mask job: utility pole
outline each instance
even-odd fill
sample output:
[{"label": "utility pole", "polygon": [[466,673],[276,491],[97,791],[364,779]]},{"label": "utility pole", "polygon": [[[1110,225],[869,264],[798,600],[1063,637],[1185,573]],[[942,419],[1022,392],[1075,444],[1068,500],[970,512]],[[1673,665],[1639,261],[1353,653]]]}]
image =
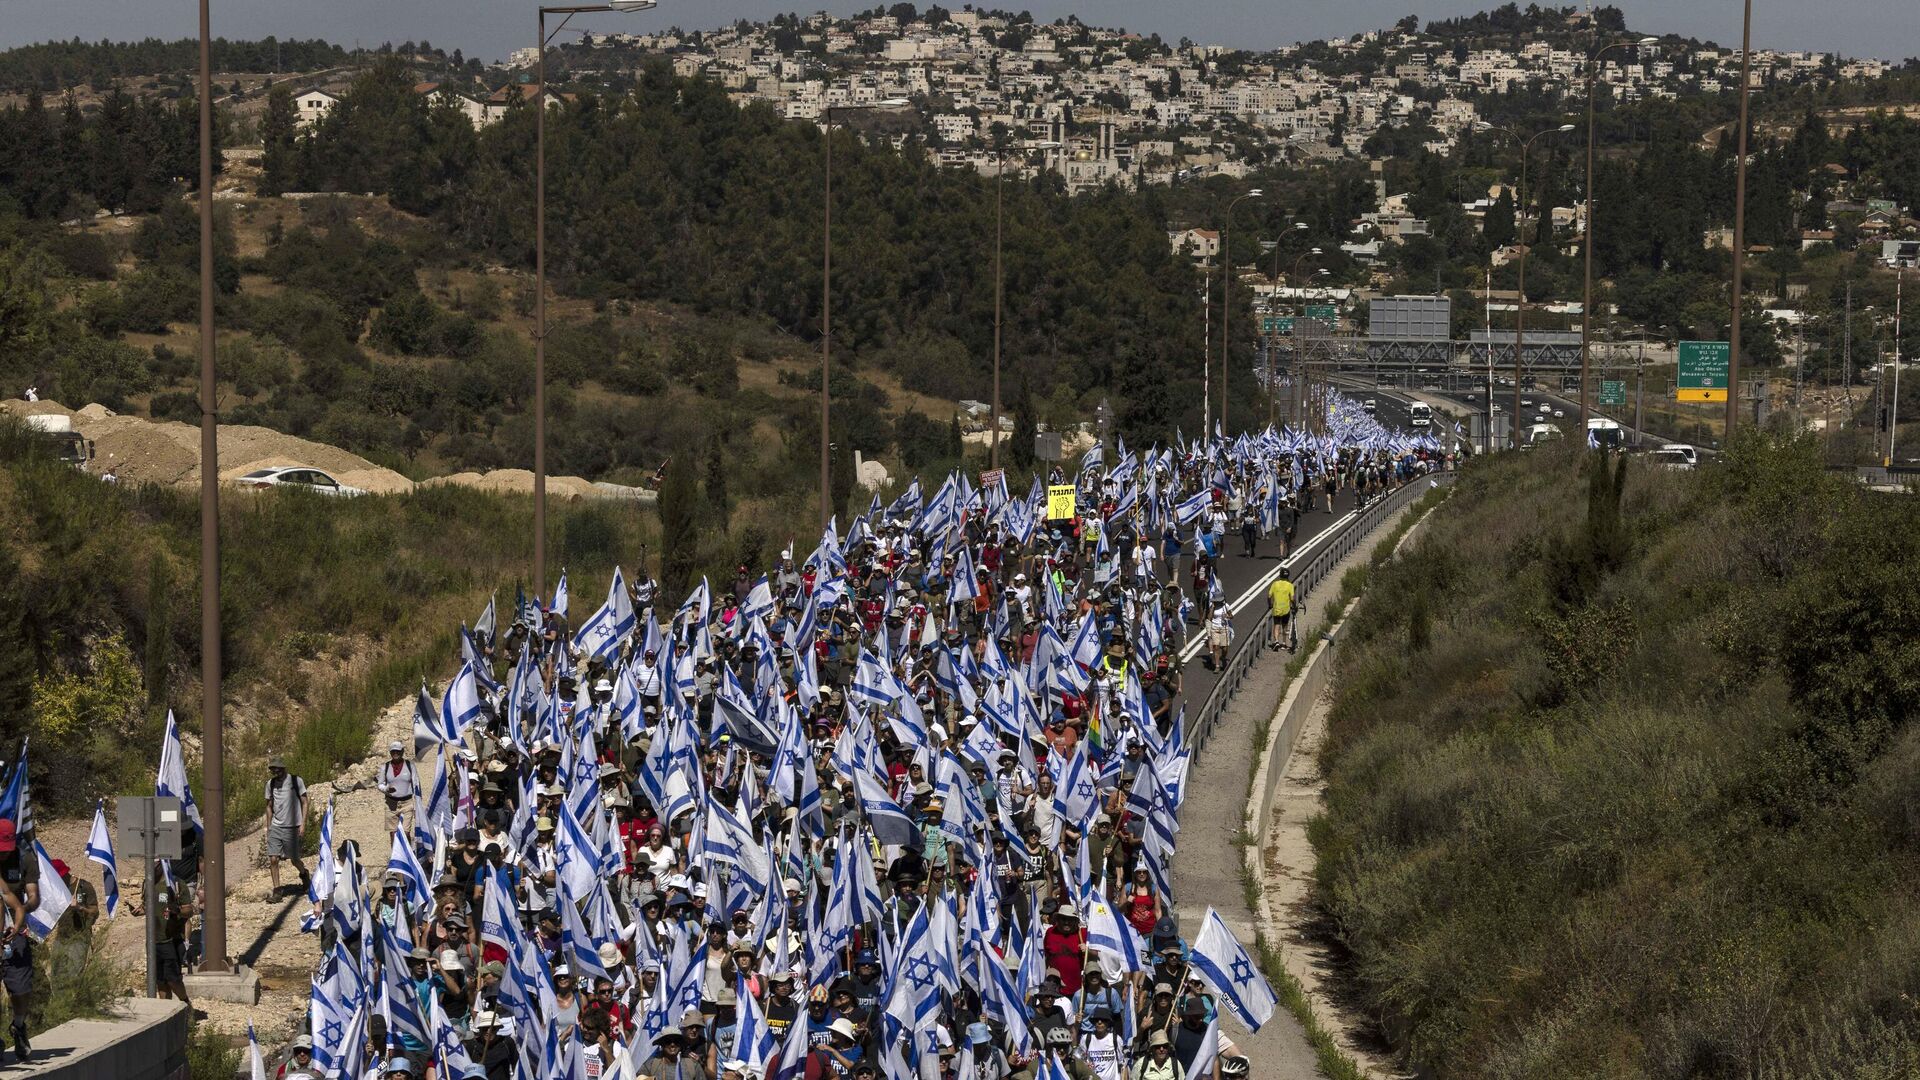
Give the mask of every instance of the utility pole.
[{"label": "utility pole", "polygon": [[1888,442],[1887,446],[1886,465],[1891,466],[1895,459],[1895,445],[1897,437],[1899,380],[1902,358],[1902,299],[1905,268],[1903,265],[1898,272],[1896,289],[1895,331],[1893,353],[1893,379],[1891,399],[1889,407]]},{"label": "utility pole", "polygon": [[1738,117],[1735,220],[1734,225],[1731,294],[1732,314],[1729,355],[1728,394],[1723,445],[1729,445],[1739,418],[1742,309],[1743,305],[1744,215],[1748,145],[1748,119],[1749,115],[1752,0],[1744,0],[1741,76]]},{"label": "utility pole", "polygon": [[199,0],[199,120],[200,332],[201,568],[202,793],[204,902],[201,971],[227,972],[223,746],[217,426],[214,321],[214,246],[212,140],[213,128],[209,0]]},{"label": "utility pole", "polygon": [[1847,414],[1843,419],[1853,419],[1853,279],[1847,279],[1847,320],[1841,329],[1841,375],[1839,375],[1839,390],[1847,399]]},{"label": "utility pole", "polygon": [[1643,439],[1642,416],[1644,377],[1645,337],[1642,333],[1636,364],[1636,378],[1634,428],[1634,442],[1637,447]]},{"label": "utility pole", "polygon": [[1209,264],[1206,271],[1203,293],[1203,440],[1211,437],[1212,428],[1211,415],[1210,376],[1210,359],[1211,355],[1210,332],[1211,301],[1210,297],[1212,268]]}]

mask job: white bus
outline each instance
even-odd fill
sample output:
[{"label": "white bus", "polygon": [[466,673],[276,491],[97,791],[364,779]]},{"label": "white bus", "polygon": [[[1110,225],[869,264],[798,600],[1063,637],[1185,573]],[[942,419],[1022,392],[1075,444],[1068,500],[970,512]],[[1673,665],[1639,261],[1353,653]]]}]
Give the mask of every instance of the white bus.
[{"label": "white bus", "polygon": [[1589,441],[1605,449],[1620,449],[1624,440],[1624,433],[1619,423],[1611,419],[1603,417],[1591,417],[1587,424]]},{"label": "white bus", "polygon": [[1432,409],[1429,404],[1422,402],[1414,402],[1409,405],[1409,412],[1411,425],[1416,428],[1422,428],[1430,426],[1431,422]]}]

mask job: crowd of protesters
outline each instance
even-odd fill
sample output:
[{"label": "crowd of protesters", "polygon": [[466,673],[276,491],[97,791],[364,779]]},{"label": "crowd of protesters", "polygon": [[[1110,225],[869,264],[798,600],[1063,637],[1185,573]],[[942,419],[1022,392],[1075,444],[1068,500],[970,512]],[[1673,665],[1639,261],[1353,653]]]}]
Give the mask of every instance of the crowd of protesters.
[{"label": "crowd of protesters", "polygon": [[[311,868],[301,858],[307,788],[275,758],[267,780],[268,854],[276,894],[283,861],[300,877],[319,954],[305,1026],[275,1075],[423,1080],[643,1076],[663,1080],[1004,1080],[1217,1080],[1247,1076],[1251,1062],[1222,1031],[1223,1013],[1257,1027],[1252,982],[1224,972],[1176,915],[1170,870],[1190,755],[1181,710],[1182,653],[1192,635],[1232,637],[1219,569],[1235,532],[1242,557],[1291,552],[1302,516],[1333,511],[1335,496],[1371,497],[1448,463],[1430,441],[1388,432],[1343,402],[1320,435],[1274,432],[1139,453],[1096,447],[1073,473],[1038,477],[1024,496],[956,474],[930,494],[918,485],[765,569],[669,598],[644,570],[615,578],[595,610],[569,601],[564,572],[555,596],[488,610],[461,634],[460,670],[440,693],[421,692],[411,742],[394,742],[375,779],[393,836],[384,851],[335,840],[329,805]],[[183,911],[195,877],[190,858],[167,867]],[[1297,598],[1277,583],[1268,593],[1276,628]],[[192,797],[163,764],[161,790]]]}]

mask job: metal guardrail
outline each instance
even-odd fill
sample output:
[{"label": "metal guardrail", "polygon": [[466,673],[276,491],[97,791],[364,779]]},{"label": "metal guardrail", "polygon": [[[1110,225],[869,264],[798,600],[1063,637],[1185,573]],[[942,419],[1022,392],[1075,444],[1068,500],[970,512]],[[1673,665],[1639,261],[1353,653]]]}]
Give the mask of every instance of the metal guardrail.
[{"label": "metal guardrail", "polygon": [[[1295,564],[1299,551],[1285,561],[1293,573],[1296,597],[1303,598],[1324,582],[1333,569],[1394,513],[1418,500],[1431,488],[1422,479],[1451,484],[1454,473],[1438,472],[1412,481],[1384,497],[1374,499],[1342,527],[1319,534],[1309,541],[1309,556],[1304,564]],[[1224,671],[1189,722],[1187,732],[1189,743],[1197,749],[1203,747],[1219,718],[1264,649],[1266,637],[1264,620],[1230,655]]]}]

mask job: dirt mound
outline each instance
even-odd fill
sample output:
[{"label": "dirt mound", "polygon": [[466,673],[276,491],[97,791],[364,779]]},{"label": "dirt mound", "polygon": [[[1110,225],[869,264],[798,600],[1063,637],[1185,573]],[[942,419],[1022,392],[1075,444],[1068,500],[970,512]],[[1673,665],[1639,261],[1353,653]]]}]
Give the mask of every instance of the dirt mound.
[{"label": "dirt mound", "polygon": [[[139,417],[119,415],[95,403],[73,413],[54,402],[27,402],[11,400],[0,403],[0,409],[20,415],[55,413],[71,415],[76,429],[95,444],[96,472],[115,466],[122,481],[191,486],[199,484],[199,427],[175,421],[151,421]],[[410,491],[414,484],[403,475],[338,448],[252,425],[222,425],[218,432],[220,475],[224,481],[261,467],[301,465],[324,470],[344,484],[381,494]]]},{"label": "dirt mound", "polygon": [[[532,495],[534,485],[534,475],[529,469],[501,469],[484,473],[462,472],[421,481],[425,485],[459,485],[495,493]],[[574,476],[548,476],[547,491],[549,498],[562,498],[570,500],[606,497],[590,482]]]}]

